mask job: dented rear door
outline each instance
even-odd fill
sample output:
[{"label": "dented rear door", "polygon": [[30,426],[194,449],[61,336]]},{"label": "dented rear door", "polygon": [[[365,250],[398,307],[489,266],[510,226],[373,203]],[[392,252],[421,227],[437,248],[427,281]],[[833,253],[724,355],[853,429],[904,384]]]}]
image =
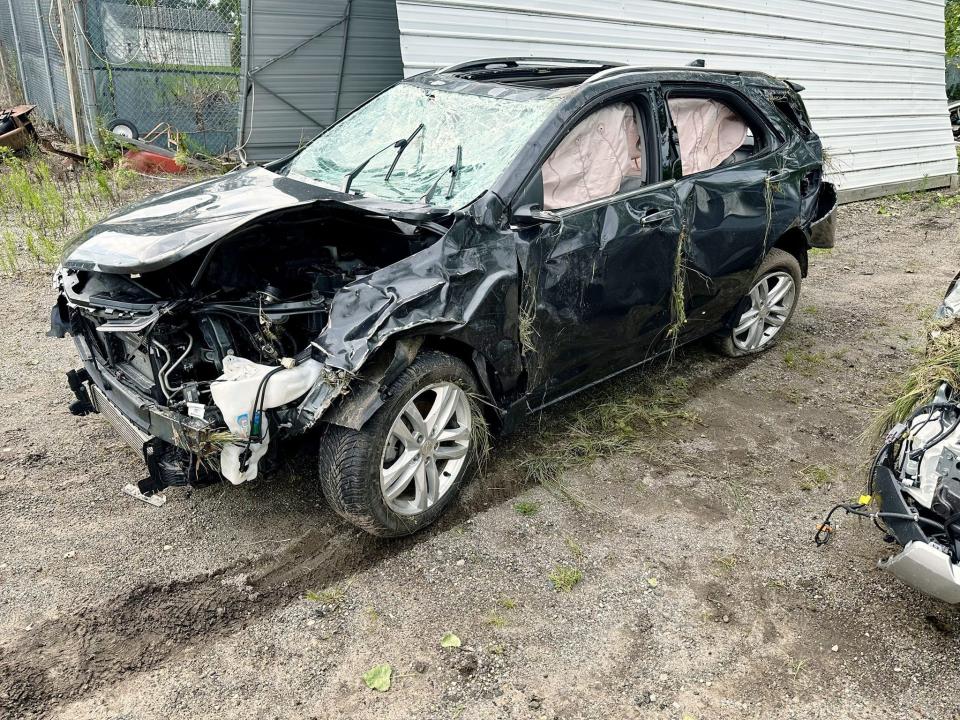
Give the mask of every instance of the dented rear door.
[{"label": "dented rear door", "polygon": [[752,157],[686,176],[679,171],[676,189],[680,209],[684,244],[686,321],[680,334],[687,339],[702,335],[718,328],[747,292],[757,269],[768,249],[792,226],[797,224],[800,213],[800,180],[803,173],[782,139],[767,123],[767,130],[770,134],[769,147]]}]

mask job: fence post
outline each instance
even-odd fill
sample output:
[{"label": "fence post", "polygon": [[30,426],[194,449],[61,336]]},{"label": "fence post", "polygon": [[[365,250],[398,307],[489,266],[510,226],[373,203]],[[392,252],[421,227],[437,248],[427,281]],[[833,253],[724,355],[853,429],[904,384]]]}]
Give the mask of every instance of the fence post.
[{"label": "fence post", "polygon": [[98,118],[96,88],[94,76],[92,69],[86,34],[87,8],[82,4],[79,9],[80,13],[75,12],[78,8],[74,4],[74,16],[83,36],[76,44],[77,52],[77,74],[80,79],[79,88],[82,105],[82,112],[88,136],[87,141],[97,148],[101,148],[102,144],[98,124]]},{"label": "fence post", "polygon": [[80,118],[81,109],[78,88],[77,65],[75,55],[76,50],[73,21],[73,0],[57,0],[61,28],[62,42],[62,50],[69,95],[71,116],[74,133],[74,137],[77,149],[81,150],[84,143],[84,133]]},{"label": "fence post", "polygon": [[52,69],[48,47],[46,40],[46,33],[43,25],[42,16],[42,12],[39,0],[35,0],[35,5],[40,48],[45,62],[47,87],[50,99],[51,105],[50,109],[52,117],[50,119],[57,125],[62,127],[62,123],[59,116],[57,99],[53,82]]},{"label": "fence post", "polygon": [[11,0],[8,0],[8,6],[11,19],[12,28],[14,39],[15,48],[17,56],[17,64],[21,87],[21,93],[26,99],[27,87],[23,67],[23,56],[20,43],[16,17],[14,8]]}]

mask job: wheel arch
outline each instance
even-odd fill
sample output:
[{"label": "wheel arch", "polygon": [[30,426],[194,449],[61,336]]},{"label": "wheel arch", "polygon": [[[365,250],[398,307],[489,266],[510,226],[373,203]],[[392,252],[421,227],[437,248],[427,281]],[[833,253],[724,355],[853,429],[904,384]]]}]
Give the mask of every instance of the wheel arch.
[{"label": "wheel arch", "polygon": [[503,414],[498,398],[497,384],[492,366],[484,355],[466,342],[448,336],[436,334],[410,335],[390,339],[370,358],[359,375],[359,381],[352,382],[350,391],[340,397],[320,419],[326,423],[356,430],[361,429],[375,412],[387,401],[386,390],[401,373],[412,364],[423,351],[439,351],[462,360],[473,373],[484,396],[482,405],[488,421],[496,421]]},{"label": "wheel arch", "polygon": [[794,256],[797,260],[800,266],[802,279],[808,276],[808,249],[809,245],[807,237],[799,228],[791,228],[779,238],[775,242],[770,249],[778,248],[783,250]]}]

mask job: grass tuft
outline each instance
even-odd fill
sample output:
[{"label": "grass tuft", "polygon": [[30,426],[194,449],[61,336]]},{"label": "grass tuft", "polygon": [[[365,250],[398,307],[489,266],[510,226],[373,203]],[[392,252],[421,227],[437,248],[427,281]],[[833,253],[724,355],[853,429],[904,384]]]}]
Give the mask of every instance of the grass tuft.
[{"label": "grass tuft", "polygon": [[548,576],[557,592],[571,592],[576,585],[580,583],[583,577],[583,573],[579,569],[567,566],[556,566]]},{"label": "grass tuft", "polygon": [[930,332],[925,353],[917,363],[894,383],[888,402],[874,418],[866,433],[868,440],[879,441],[890,428],[906,419],[919,407],[931,401],[940,385],[946,383],[955,388],[960,388],[960,322],[940,327],[936,327]]},{"label": "grass tuft", "polygon": [[688,382],[683,378],[664,371],[641,377],[640,387],[625,392],[621,382],[603,390],[600,398],[573,415],[568,421],[542,433],[532,448],[518,463],[525,481],[542,485],[553,494],[583,508],[589,503],[572,491],[564,479],[564,474],[572,470],[587,467],[595,461],[626,452],[651,457],[656,451],[651,434],[677,423],[696,421],[696,416],[682,407],[689,397]]},{"label": "grass tuft", "polygon": [[89,149],[87,162],[82,165],[71,165],[60,159],[44,153],[34,146],[16,156],[6,148],[0,148],[0,226],[3,230],[0,240],[0,271],[11,274],[21,269],[24,261],[43,267],[55,264],[59,259],[66,241],[92,224],[101,220],[117,208],[149,192],[155,192],[162,179],[154,178],[149,182],[136,182],[139,176],[119,162],[119,153]]},{"label": "grass tuft", "polygon": [[514,504],[514,509],[520,516],[530,516],[535,514],[540,511],[541,503],[534,501],[520,501]]}]

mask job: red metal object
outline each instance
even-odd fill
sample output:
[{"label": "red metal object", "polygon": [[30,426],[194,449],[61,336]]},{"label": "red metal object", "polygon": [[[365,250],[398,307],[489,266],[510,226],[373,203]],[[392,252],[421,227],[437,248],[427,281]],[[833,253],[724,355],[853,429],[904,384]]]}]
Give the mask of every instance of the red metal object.
[{"label": "red metal object", "polygon": [[178,164],[172,154],[166,154],[149,150],[132,149],[125,152],[124,156],[126,164],[135,170],[148,174],[164,173],[177,174],[185,171],[187,167]]}]

